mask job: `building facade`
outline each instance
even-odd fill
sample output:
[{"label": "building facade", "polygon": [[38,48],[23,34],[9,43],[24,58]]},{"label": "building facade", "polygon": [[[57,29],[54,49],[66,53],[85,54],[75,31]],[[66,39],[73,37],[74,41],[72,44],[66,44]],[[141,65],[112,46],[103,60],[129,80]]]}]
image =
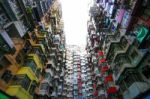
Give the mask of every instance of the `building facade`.
[{"label": "building facade", "polygon": [[63,29],[63,23],[62,19],[60,2],[57,0],[0,0],[0,55],[0,98],[5,99],[44,99],[48,99],[57,97],[61,97],[62,93],[64,74],[65,60],[66,56],[65,47],[65,37]]},{"label": "building facade", "polygon": [[139,0],[94,0],[89,12],[90,14],[90,19],[87,23],[88,30],[87,43],[86,49],[89,55],[88,59],[90,66],[92,70],[93,78],[93,85],[95,86],[93,94],[97,99],[101,99],[105,98],[112,99],[144,99],[149,97],[150,89],[150,81],[149,77],[150,71],[149,67],[150,61],[149,63],[150,57],[150,42],[149,38],[150,34],[150,24],[149,26],[150,19],[150,15],[148,14],[150,11],[149,7],[150,3],[149,1]]},{"label": "building facade", "polygon": [[93,92],[91,77],[91,71],[90,73],[91,69],[89,67],[87,59],[87,54],[85,53],[85,49],[80,46],[74,45],[67,45],[66,50],[67,48],[67,54],[66,52],[67,57],[66,58],[66,65],[64,84],[64,95],[63,93],[64,97],[62,98],[67,99],[92,99],[93,97],[92,90]]}]

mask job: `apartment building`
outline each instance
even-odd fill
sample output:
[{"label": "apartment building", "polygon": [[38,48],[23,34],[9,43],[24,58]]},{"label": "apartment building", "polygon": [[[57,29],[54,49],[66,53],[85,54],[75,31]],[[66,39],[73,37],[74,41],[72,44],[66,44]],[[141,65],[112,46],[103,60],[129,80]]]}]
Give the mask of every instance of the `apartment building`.
[{"label": "apartment building", "polygon": [[150,10],[149,5],[150,7],[150,2],[142,0],[95,0],[89,11],[90,15],[90,19],[87,23],[88,30],[87,43],[86,49],[89,54],[88,60],[92,70],[93,76],[93,81],[95,85],[95,93],[93,93],[97,99],[101,98],[101,99],[105,98],[114,99],[144,99],[149,97],[150,86],[149,81],[149,74],[150,68],[149,70],[150,50],[150,43],[149,39],[150,33],[150,27],[149,23],[150,13],[149,15]]},{"label": "apartment building", "polygon": [[0,46],[0,54],[1,52],[0,61],[0,98],[5,99],[48,99],[57,97],[61,97],[62,93],[62,89],[65,63],[66,54],[65,49],[65,36],[63,30],[63,22],[61,19],[61,8],[59,0],[0,0],[0,41],[1,39]]}]

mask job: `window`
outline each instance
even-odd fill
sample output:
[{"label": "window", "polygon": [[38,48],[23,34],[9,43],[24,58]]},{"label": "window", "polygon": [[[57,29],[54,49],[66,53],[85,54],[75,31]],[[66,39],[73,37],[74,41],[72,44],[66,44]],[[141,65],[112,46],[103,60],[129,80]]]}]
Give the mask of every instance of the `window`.
[{"label": "window", "polygon": [[27,59],[25,62],[24,66],[27,66],[31,68],[34,73],[36,70],[36,63],[33,61],[35,60]]},{"label": "window", "polygon": [[148,79],[150,78],[150,66],[148,65],[147,65],[143,67],[142,70],[143,75]]},{"label": "window", "polygon": [[52,64],[47,64],[47,68],[50,69],[52,66]]},{"label": "window", "polygon": [[32,33],[31,37],[34,42],[37,38],[35,34],[36,33]]},{"label": "window", "polygon": [[41,90],[48,90],[48,83],[42,83],[40,89]]},{"label": "window", "polygon": [[1,57],[0,58],[1,58],[0,61],[0,69],[5,68],[3,67],[7,66],[11,64],[9,61],[8,59],[7,61],[7,58],[3,56]]},{"label": "window", "polygon": [[24,51],[20,51],[16,57],[17,64],[18,62],[21,66],[22,65],[24,64],[24,60],[26,59],[24,59],[26,55],[22,52]]},{"label": "window", "polygon": [[9,82],[13,75],[12,75],[10,70],[6,70],[3,74],[1,78],[2,79],[7,83]]},{"label": "window", "polygon": [[29,42],[27,41],[25,44],[23,49],[24,53],[28,53],[31,49],[32,48]]},{"label": "window", "polygon": [[39,75],[41,74],[41,69],[39,67],[36,71],[36,75],[39,79]]},{"label": "window", "polygon": [[126,86],[123,80],[119,85],[120,87],[120,89],[122,93],[126,90]]},{"label": "window", "polygon": [[27,75],[17,75],[15,76],[14,77],[12,83],[12,85],[20,85],[26,90],[28,90],[29,86],[31,82],[31,81]]},{"label": "window", "polygon": [[45,77],[44,75],[45,78],[50,80],[51,76],[50,73],[45,73]]},{"label": "window", "polygon": [[43,54],[42,56],[42,52],[43,53],[41,48],[42,47],[38,48],[34,48],[34,53],[38,55],[39,55],[39,56],[43,63],[44,61],[45,63],[46,59]]},{"label": "window", "polygon": [[37,85],[38,84],[34,81],[33,81],[29,90],[29,92],[32,96],[34,93],[34,91]]}]

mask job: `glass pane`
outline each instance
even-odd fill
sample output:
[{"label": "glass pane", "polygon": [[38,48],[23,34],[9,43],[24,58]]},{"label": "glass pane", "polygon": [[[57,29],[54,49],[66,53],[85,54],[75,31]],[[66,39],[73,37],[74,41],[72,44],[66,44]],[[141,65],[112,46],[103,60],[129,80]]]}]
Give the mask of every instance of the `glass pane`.
[{"label": "glass pane", "polygon": [[28,89],[31,81],[27,75],[17,75],[13,78],[12,85],[21,85],[26,91]]},{"label": "glass pane", "polygon": [[25,65],[23,66],[27,66],[31,68],[34,73],[36,70],[36,65],[34,61],[35,60],[28,60],[30,59],[26,60]]}]

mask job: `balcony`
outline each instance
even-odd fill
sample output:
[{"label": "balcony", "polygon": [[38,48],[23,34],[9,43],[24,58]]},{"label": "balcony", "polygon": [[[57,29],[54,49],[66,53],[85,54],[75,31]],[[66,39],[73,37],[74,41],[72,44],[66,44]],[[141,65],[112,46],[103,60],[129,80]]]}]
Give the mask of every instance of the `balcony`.
[{"label": "balcony", "polygon": [[42,81],[41,85],[40,83],[39,93],[40,95],[45,96],[45,95],[49,97],[50,97],[51,92],[50,89],[51,91],[49,83],[46,81]]},{"label": "balcony", "polygon": [[132,68],[133,66],[132,67],[131,62],[129,58],[130,57],[127,57],[126,53],[122,54],[121,54],[116,57],[114,66],[113,67],[115,78],[115,80],[117,80],[121,74],[125,69],[126,68]]},{"label": "balcony", "polygon": [[128,55],[131,61],[131,63],[135,68],[141,61],[142,63],[142,58],[143,60],[146,55],[147,54],[150,52],[146,49],[137,49],[136,47],[132,47],[130,51],[129,49]]},{"label": "balcony", "polygon": [[33,83],[29,77],[28,75],[21,74],[17,74],[13,79],[12,83],[11,84],[6,91],[6,93],[7,93],[12,96],[16,96],[17,98],[28,99],[33,99],[32,95],[33,95],[34,90],[35,86],[34,89],[32,85],[31,87],[30,84],[34,84]]},{"label": "balcony", "polygon": [[23,65],[24,67],[29,68],[31,69],[34,74],[35,77],[36,75],[36,79],[38,79],[41,71],[41,68],[38,67],[35,61],[36,60],[28,59],[30,58],[26,59]]},{"label": "balcony", "polygon": [[131,46],[132,46],[134,41],[132,41],[130,42],[127,37],[122,37],[119,43],[119,45],[120,45],[122,49],[121,50],[117,50],[115,53],[113,60],[113,63],[117,55],[124,53],[128,52],[127,51],[130,47]]},{"label": "balcony", "polygon": [[53,43],[57,45],[59,45],[61,40],[60,35],[58,34],[56,35],[54,35],[53,38]]},{"label": "balcony", "polygon": [[29,40],[30,44],[34,47],[36,47],[42,50],[43,54],[45,53],[45,49],[43,45],[44,44],[36,44],[32,41],[34,40]]},{"label": "balcony", "polygon": [[98,86],[100,86],[104,83],[99,79],[97,83]]},{"label": "balcony", "polygon": [[118,54],[115,59],[114,62],[115,63],[113,69],[114,69],[114,73],[116,77],[116,79],[115,77],[116,81],[118,80],[120,76],[123,72],[125,69],[130,68],[134,68],[138,66],[138,65],[142,63],[143,65],[143,59],[146,60],[145,56],[149,54],[148,50],[144,49],[142,50],[138,50],[134,47],[130,47],[127,51],[126,53]]},{"label": "balcony", "polygon": [[114,61],[114,57],[115,58],[117,54],[121,53],[125,53],[128,49],[130,45],[131,44],[134,42],[128,42],[126,37],[124,36],[122,36],[119,41],[115,42],[111,42],[107,53],[106,57],[113,61]]},{"label": "balcony", "polygon": [[46,54],[45,53],[45,49],[43,45],[44,44],[36,44],[32,45],[33,47],[33,48],[30,52],[30,54],[36,54],[39,58],[41,63],[43,64],[47,62]]},{"label": "balcony", "polygon": [[98,96],[103,96],[104,98],[105,93],[106,92],[102,89],[98,92]]},{"label": "balcony", "polygon": [[68,95],[67,93],[67,98],[71,99],[70,98],[72,99],[73,97],[73,96],[70,92]]},{"label": "balcony", "polygon": [[47,67],[45,70],[46,73],[51,74],[48,76],[52,76],[48,78],[50,79],[47,80],[51,80],[53,78],[50,78],[54,76],[54,70],[51,69]]},{"label": "balcony", "polygon": [[33,97],[24,89],[20,86],[11,86],[7,89],[6,93],[8,93],[10,95],[15,96],[21,99],[33,99]]},{"label": "balcony", "polygon": [[139,97],[137,96],[147,91],[150,87],[147,83],[141,82],[134,82],[123,94],[123,98],[126,99],[133,99],[137,97]]},{"label": "balcony", "polygon": [[38,78],[37,77],[30,67],[21,67],[18,71],[17,73],[18,75],[22,75],[26,74],[31,80],[36,80],[34,81],[39,82]]},{"label": "balcony", "polygon": [[38,68],[43,69],[44,66],[41,62],[39,58],[36,54],[29,54],[28,57],[28,59],[30,59],[34,60]]},{"label": "balcony", "polygon": [[34,32],[38,40],[39,39],[40,40],[41,39],[45,39],[46,37],[47,31],[41,31],[36,29]]},{"label": "balcony", "polygon": [[57,94],[54,90],[51,95],[52,99],[57,97]]},{"label": "balcony", "polygon": [[51,59],[49,59],[47,64],[47,68],[56,68],[55,61],[53,58]]},{"label": "balcony", "polygon": [[50,21],[51,19],[52,27],[56,28],[57,24],[56,14],[52,16],[51,15]]},{"label": "balcony", "polygon": [[61,71],[60,67],[56,67],[56,72],[60,72]]},{"label": "balcony", "polygon": [[61,85],[59,85],[58,88],[58,93],[60,96],[63,90]]},{"label": "balcony", "polygon": [[51,58],[49,59],[54,59],[55,67],[57,64],[57,60],[58,62],[57,55],[57,48],[53,47],[52,50],[52,51],[49,56]]},{"label": "balcony", "polygon": [[45,39],[41,40],[38,40],[37,43],[43,45],[43,48],[41,49],[45,49],[45,55],[47,58],[48,55],[51,51],[51,49],[49,45],[47,40]]},{"label": "balcony", "polygon": [[59,75],[57,74],[55,74],[54,79],[59,79]]},{"label": "balcony", "polygon": [[[8,15],[11,19],[12,20],[20,20],[26,22],[25,19],[24,14],[22,10],[17,1],[1,0],[2,5],[4,8],[6,12],[4,12],[8,14]],[[22,30],[27,28],[25,27],[28,25],[24,25],[22,29]],[[23,25],[23,22],[22,23]]]},{"label": "balcony", "polygon": [[[121,37],[125,35],[126,31],[125,29],[119,29],[119,31],[109,32],[105,35],[107,36],[107,42],[109,46],[111,42],[119,42],[121,38]],[[110,43],[109,44],[109,42],[110,42]]]}]

